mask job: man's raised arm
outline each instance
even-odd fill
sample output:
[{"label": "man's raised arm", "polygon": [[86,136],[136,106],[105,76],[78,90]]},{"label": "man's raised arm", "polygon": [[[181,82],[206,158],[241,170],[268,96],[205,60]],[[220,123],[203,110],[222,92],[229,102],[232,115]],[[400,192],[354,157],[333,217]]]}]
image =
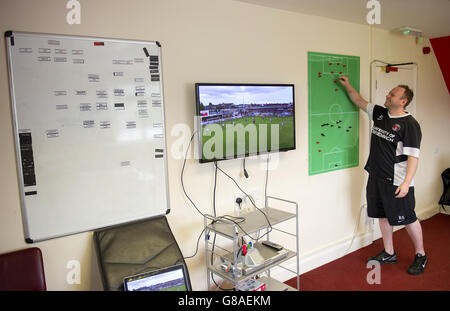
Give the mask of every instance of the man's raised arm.
[{"label": "man's raised arm", "polygon": [[368,102],[362,98],[360,94],[351,86],[349,82],[348,77],[344,76],[341,76],[338,80],[345,88],[349,97],[350,97],[351,101],[361,109],[365,111],[368,104]]}]

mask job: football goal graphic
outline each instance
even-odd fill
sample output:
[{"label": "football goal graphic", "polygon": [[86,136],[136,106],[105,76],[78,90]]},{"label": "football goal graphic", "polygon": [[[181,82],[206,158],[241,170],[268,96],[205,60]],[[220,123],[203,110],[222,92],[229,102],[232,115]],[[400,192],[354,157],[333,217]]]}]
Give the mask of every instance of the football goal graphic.
[{"label": "football goal graphic", "polygon": [[359,57],[342,55],[308,52],[308,92],[309,142],[309,175],[313,175],[340,169],[358,166],[359,162],[359,109],[351,102],[342,86],[338,80],[340,76],[346,75],[353,86],[359,92],[360,64]]}]

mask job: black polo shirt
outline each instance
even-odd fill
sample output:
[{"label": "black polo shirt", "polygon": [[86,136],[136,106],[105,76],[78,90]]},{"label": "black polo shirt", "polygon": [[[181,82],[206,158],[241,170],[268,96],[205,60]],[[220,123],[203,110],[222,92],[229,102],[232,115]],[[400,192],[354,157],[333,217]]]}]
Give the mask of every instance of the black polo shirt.
[{"label": "black polo shirt", "polygon": [[[372,129],[370,153],[365,168],[371,176],[388,181],[398,187],[403,181],[406,175],[407,161],[408,156],[419,157],[420,145],[422,136],[420,126],[413,116],[408,113],[401,116],[390,116],[387,108],[378,105],[368,104],[366,110],[370,118],[374,123]],[[414,187],[414,179],[410,185]]]}]

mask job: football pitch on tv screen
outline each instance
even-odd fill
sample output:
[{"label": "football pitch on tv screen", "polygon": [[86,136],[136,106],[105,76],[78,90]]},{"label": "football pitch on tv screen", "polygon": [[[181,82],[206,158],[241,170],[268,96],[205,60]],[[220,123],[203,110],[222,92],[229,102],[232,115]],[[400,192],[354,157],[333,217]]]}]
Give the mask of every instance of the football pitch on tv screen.
[{"label": "football pitch on tv screen", "polygon": [[294,128],[294,120],[293,116],[266,116],[256,115],[254,116],[245,116],[235,119],[221,120],[211,123],[202,126],[202,160],[207,161],[218,160],[274,151],[283,150],[294,149],[295,145]]}]

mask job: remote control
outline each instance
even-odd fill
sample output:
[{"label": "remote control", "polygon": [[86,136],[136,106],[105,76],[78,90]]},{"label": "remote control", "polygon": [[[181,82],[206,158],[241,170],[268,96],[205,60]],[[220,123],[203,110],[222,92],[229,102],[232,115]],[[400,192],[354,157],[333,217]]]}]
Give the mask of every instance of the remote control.
[{"label": "remote control", "polygon": [[270,241],[266,240],[261,243],[266,246],[267,246],[276,250],[279,251],[283,249],[283,246],[280,245]]}]

